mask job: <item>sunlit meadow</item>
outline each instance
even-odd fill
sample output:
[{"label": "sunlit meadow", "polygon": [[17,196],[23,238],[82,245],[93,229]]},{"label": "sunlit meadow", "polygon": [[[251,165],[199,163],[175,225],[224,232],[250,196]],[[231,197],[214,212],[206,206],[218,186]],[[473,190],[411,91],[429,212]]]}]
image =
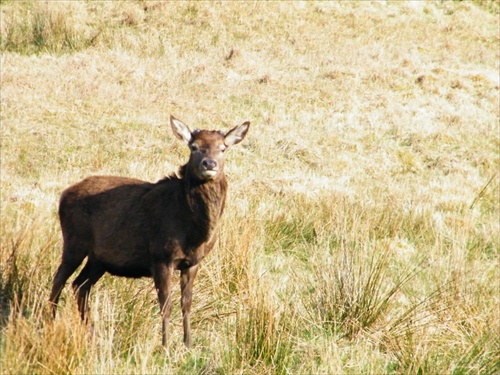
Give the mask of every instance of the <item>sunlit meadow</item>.
[{"label": "sunlit meadow", "polygon": [[[8,374],[40,373],[356,374],[491,374],[500,372],[500,268],[499,5],[494,1],[319,2],[309,1],[277,2],[43,1],[21,2],[1,1],[1,137],[0,372]],[[226,155],[229,194],[218,243],[202,265],[195,284],[192,316],[194,348],[186,350],[182,343],[182,320],[178,303],[174,306],[169,353],[161,348],[161,326],[156,295],[151,279],[102,278],[90,296],[92,328],[81,324],[70,287],[65,288],[55,322],[48,318],[47,307],[52,278],[60,260],[62,243],[56,212],[61,190],[86,176],[102,174],[129,176],[155,181],[175,171],[186,159],[189,151],[173,135],[167,122],[171,113],[194,128],[228,129],[247,120],[252,123],[248,137]],[[175,288],[173,299],[179,301],[179,288]]]}]

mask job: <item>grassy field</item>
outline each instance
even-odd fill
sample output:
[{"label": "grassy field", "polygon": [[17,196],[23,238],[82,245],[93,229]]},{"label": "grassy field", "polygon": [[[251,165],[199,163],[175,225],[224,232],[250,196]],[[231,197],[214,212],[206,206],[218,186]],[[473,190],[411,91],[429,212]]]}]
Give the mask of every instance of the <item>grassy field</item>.
[{"label": "grassy field", "polygon": [[[43,373],[108,374],[152,373],[219,374],[490,374],[500,373],[500,252],[499,3],[491,1],[461,2],[163,2],[155,1],[101,2],[1,1],[1,143],[0,372],[7,374]],[[171,113],[193,127],[227,129],[248,120],[252,123],[248,137],[227,154],[226,168],[230,186],[218,244],[202,265],[194,289],[192,350],[183,347],[179,288],[175,288],[169,353],[163,352],[158,304],[152,280],[103,277],[91,294],[93,333],[80,322],[70,286],[64,290],[56,321],[48,320],[47,305],[52,279],[61,257],[61,238],[56,208],[61,190],[88,175],[111,174],[156,181],[185,163],[188,151],[172,134],[167,121]]]}]

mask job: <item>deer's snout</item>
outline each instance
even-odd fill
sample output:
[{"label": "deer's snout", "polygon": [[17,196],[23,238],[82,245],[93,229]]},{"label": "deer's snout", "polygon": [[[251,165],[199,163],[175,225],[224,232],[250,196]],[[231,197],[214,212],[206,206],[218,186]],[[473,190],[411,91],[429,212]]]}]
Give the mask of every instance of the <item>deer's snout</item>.
[{"label": "deer's snout", "polygon": [[217,161],[213,159],[209,158],[204,158],[201,162],[200,172],[200,177],[203,179],[209,180],[215,178],[219,171],[219,166]]},{"label": "deer's snout", "polygon": [[218,165],[217,161],[212,159],[208,159],[206,158],[202,160],[202,165],[206,171],[207,170],[212,171],[217,169]]}]

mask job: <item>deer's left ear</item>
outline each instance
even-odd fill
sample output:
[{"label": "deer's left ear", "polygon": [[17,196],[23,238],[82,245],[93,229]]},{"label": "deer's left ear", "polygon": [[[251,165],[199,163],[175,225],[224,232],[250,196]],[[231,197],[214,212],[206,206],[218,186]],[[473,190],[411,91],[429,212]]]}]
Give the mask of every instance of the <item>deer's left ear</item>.
[{"label": "deer's left ear", "polygon": [[236,144],[242,141],[245,137],[248,131],[250,124],[251,123],[247,121],[242,124],[231,129],[225,136],[224,142],[227,147],[231,146]]}]

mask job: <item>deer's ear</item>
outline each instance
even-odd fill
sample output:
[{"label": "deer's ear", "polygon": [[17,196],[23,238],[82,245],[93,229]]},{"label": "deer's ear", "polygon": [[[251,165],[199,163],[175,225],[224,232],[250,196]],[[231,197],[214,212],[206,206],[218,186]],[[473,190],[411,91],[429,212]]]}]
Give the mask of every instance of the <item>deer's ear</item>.
[{"label": "deer's ear", "polygon": [[170,119],[170,123],[174,134],[175,134],[177,138],[184,141],[188,144],[192,139],[192,133],[188,126],[181,121],[177,119],[173,116],[171,114]]},{"label": "deer's ear", "polygon": [[242,141],[245,137],[248,131],[250,124],[248,121],[230,130],[225,136],[224,142],[227,147],[231,146],[236,144]]}]

